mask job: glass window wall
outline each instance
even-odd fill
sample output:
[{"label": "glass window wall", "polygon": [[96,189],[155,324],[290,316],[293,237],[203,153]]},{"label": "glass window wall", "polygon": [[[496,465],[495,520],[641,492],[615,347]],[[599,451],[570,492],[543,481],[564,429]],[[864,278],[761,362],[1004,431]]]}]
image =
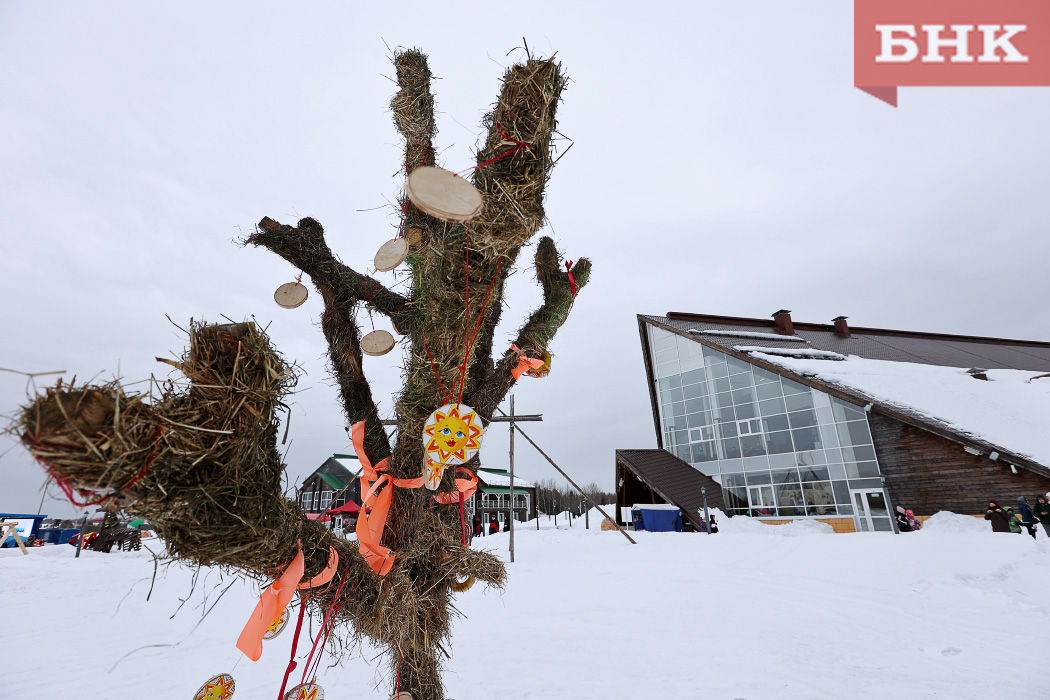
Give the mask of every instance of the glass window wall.
[{"label": "glass window wall", "polygon": [[850,487],[879,483],[880,472],[866,416],[863,408],[672,333],[648,325],[648,334],[653,356],[664,448],[721,482],[729,513],[771,517],[853,515],[849,494]]}]

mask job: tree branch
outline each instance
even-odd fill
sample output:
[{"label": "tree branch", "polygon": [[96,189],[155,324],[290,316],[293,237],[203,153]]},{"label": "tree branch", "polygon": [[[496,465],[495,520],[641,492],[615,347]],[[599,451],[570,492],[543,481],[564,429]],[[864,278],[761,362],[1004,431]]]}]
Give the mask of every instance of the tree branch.
[{"label": "tree branch", "polygon": [[395,327],[410,322],[410,308],[406,299],[384,287],[378,282],[349,268],[336,259],[325,242],[323,227],[315,219],[303,218],[297,227],[283,225],[265,217],[259,225],[259,230],[245,242],[269,249],[308,274],[322,296],[325,307],[321,320],[322,329],[328,344],[332,371],[338,383],[348,423],[367,420],[365,442],[369,458],[377,461],[391,454],[391,448],[364,372],[359,329],[354,318],[355,302],[363,300],[389,316]]},{"label": "tree branch", "polygon": [[[574,299],[569,275],[560,264],[558,252],[552,238],[545,236],[539,240],[535,257],[536,276],[542,287],[545,301],[529,318],[519,331],[514,343],[531,357],[540,357],[548,348],[557,331],[566,321]],[[484,415],[491,415],[515,382],[511,370],[518,365],[518,356],[509,350],[496,365],[489,380],[479,389],[477,402],[474,407]],[[577,293],[588,283],[591,270],[591,262],[584,258],[576,262],[572,269]]]},{"label": "tree branch", "polygon": [[372,277],[359,273],[344,264],[336,258],[326,243],[322,225],[313,218],[300,219],[298,226],[283,225],[267,217],[258,223],[258,230],[247,238],[243,243],[267,248],[307,274],[323,294],[330,294],[335,302],[342,305],[363,301],[390,318],[400,333],[411,322],[412,314],[409,299],[388,289]]},{"label": "tree branch", "polygon": [[[396,127],[405,140],[405,177],[417,167],[436,164],[433,141],[436,131],[434,116],[434,99],[430,90],[431,74],[426,55],[417,49],[395,52],[394,61],[400,90],[392,99],[390,104]],[[436,238],[436,233],[443,229],[443,222],[429,216],[410,203],[406,194],[400,198],[402,229],[416,228],[422,232],[422,241],[414,247],[418,251],[426,251],[425,244]]]}]

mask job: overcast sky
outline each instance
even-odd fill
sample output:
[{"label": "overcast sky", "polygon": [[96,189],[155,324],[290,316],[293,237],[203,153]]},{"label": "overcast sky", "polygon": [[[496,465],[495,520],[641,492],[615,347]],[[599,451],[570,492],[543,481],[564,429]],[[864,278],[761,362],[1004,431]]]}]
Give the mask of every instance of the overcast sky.
[{"label": "overcast sky", "polygon": [[[186,338],[167,320],[255,318],[269,329],[277,348],[306,369],[292,414],[288,473],[297,481],[335,452],[350,452],[343,416],[324,364],[317,294],[296,310],[279,309],[271,295],[297,271],[266,250],[239,248],[234,242],[265,215],[287,224],[312,215],[325,225],[330,246],[349,265],[361,271],[396,230],[401,146],[387,107],[395,88],[388,46],[422,47],[430,57],[438,110],[440,162],[454,171],[468,167],[504,68],[520,56],[523,36],[535,54],[556,51],[572,81],[559,112],[559,129],[576,144],[555,170],[548,188],[549,231],[568,258],[591,257],[595,272],[551,349],[557,355],[550,378],[519,382],[517,411],[543,413],[545,421],[525,429],[578,480],[613,488],[613,449],[656,446],[635,315],[678,310],[765,318],[781,307],[793,310],[795,320],[825,322],[842,313],[859,325],[1050,341],[1045,262],[1050,258],[1050,151],[1046,129],[1050,88],[903,88],[896,110],[852,87],[852,2],[810,2],[552,3],[95,2],[6,0],[0,14],[0,366],[27,372],[66,370],[66,377],[137,380],[168,370],[152,358],[181,352]],[[0,511],[38,512],[44,474],[21,447],[0,438]],[[541,298],[527,265],[511,279],[505,341]],[[389,415],[402,357],[398,351],[365,362],[383,413]],[[12,413],[26,400],[26,378],[0,371],[0,412]],[[481,456],[488,467],[507,464],[507,428],[490,428]],[[525,479],[557,475],[519,439],[516,466]],[[48,496],[41,512],[68,515],[73,508]]]}]

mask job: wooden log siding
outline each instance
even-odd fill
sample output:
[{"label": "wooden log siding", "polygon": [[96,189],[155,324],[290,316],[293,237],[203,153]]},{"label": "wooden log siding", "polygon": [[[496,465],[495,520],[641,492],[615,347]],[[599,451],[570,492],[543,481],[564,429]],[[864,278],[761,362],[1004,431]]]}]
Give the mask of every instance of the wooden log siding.
[{"label": "wooden log siding", "polygon": [[1036,496],[1050,491],[1050,480],[1018,466],[1018,474],[1013,474],[1008,464],[981,456],[967,453],[960,444],[873,411],[868,418],[881,471],[885,476],[892,504],[914,510],[917,515],[929,516],[941,510],[973,515],[984,515],[988,499],[996,499],[1004,508],[1010,506],[1016,510],[1016,498],[1023,495],[1034,505]]}]

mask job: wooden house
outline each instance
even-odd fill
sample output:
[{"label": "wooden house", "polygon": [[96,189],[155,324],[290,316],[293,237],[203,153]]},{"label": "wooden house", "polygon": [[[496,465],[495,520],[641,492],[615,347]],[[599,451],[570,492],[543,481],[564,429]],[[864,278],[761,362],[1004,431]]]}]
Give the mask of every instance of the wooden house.
[{"label": "wooden house", "polygon": [[[476,514],[487,525],[495,517],[502,532],[506,520],[507,514],[511,512],[510,476],[509,471],[496,468],[483,467],[477,470],[478,488],[465,505],[467,512]],[[536,486],[516,475],[514,480],[513,511],[515,520],[521,522],[532,520],[537,516],[536,505]]]},{"label": "wooden house", "polygon": [[331,524],[336,529],[340,529],[345,521],[356,520],[352,514],[338,513],[330,516],[324,515],[326,511],[344,506],[349,502],[361,506],[360,481],[358,477],[360,469],[356,455],[334,454],[303,480],[299,493],[299,503],[310,518],[314,520],[320,519]]}]

